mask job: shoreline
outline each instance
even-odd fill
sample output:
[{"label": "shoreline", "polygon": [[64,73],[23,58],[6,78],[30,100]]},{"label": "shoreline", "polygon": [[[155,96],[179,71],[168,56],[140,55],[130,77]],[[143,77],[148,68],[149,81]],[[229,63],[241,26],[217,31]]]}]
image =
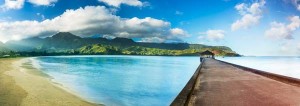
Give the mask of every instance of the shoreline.
[{"label": "shoreline", "polygon": [[[12,99],[9,101],[5,100],[4,104],[10,104],[14,103],[15,105],[28,106],[36,105],[51,106],[55,105],[62,106],[90,106],[103,105],[101,104],[96,104],[83,99],[67,88],[63,86],[52,81],[51,82],[51,77],[37,69],[33,67],[32,62],[30,64],[30,57],[28,58],[12,58],[0,59],[0,63],[1,69],[4,69],[5,71],[0,70],[0,76],[6,76],[5,79],[10,80],[10,83],[5,83],[10,85],[14,85],[14,87],[19,89],[20,90],[11,90],[13,91],[19,94],[20,95],[13,95]],[[1,95],[1,90],[0,92],[0,96],[4,96],[0,98],[7,98],[6,95]],[[0,80],[3,80],[3,78],[0,77]],[[11,88],[6,88],[8,89],[13,88],[13,87],[9,87]],[[7,96],[11,95],[12,94],[7,94]],[[3,86],[4,89],[7,86]],[[24,93],[21,96],[20,93]]]}]

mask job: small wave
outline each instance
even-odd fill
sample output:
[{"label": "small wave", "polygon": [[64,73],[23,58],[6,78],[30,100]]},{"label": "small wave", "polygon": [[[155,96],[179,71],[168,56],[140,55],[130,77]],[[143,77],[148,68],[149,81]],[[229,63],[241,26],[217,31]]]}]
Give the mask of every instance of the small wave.
[{"label": "small wave", "polygon": [[42,68],[42,66],[40,64],[41,61],[40,61],[36,59],[38,58],[34,57],[29,59],[32,65],[32,67],[37,68],[35,69],[41,70]]}]

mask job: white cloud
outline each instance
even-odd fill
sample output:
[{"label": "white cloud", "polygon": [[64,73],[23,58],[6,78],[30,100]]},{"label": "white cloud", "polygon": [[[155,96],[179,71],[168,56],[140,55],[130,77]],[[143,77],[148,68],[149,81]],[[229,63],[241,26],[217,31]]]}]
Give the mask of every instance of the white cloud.
[{"label": "white cloud", "polygon": [[300,27],[300,21],[299,16],[292,16],[294,17],[290,17],[289,20],[291,21],[290,24],[286,25],[284,23],[272,22],[271,24],[271,28],[266,31],[265,32],[265,36],[269,38],[276,39],[292,39],[293,37],[292,35],[294,31]]},{"label": "white cloud", "polygon": [[246,29],[254,25],[258,24],[260,19],[261,19],[262,15],[262,8],[263,8],[265,4],[265,0],[262,0],[259,2],[252,3],[249,7],[247,4],[243,3],[236,5],[235,8],[239,13],[242,17],[242,18],[236,21],[231,25],[231,29],[234,31],[240,29]]},{"label": "white cloud", "polygon": [[254,3],[250,6],[251,7],[247,9],[250,9],[248,11],[253,15],[261,15],[262,13],[262,12],[261,8],[265,5],[265,1],[263,0],[259,3]]},{"label": "white cloud", "polygon": [[171,34],[174,35],[182,35],[187,36],[188,35],[183,29],[177,28],[173,28],[175,29],[171,29]]},{"label": "white cloud", "polygon": [[5,0],[3,5],[1,5],[1,9],[4,10],[8,10],[15,9],[15,10],[23,8],[25,2],[28,2],[35,5],[41,6],[41,5],[45,6],[54,5],[52,4],[58,1],[56,0],[25,0],[27,1],[23,0]]},{"label": "white cloud", "polygon": [[5,10],[14,9],[19,9],[23,7],[25,0],[5,0],[4,4],[0,6],[2,7],[1,8]]},{"label": "white cloud", "polygon": [[236,4],[235,9],[242,15],[246,14],[245,10],[247,10],[247,7],[245,3],[242,3],[237,5]]},{"label": "white cloud", "polygon": [[232,24],[231,29],[234,31],[242,28],[246,29],[249,28],[249,27],[259,23],[259,18],[260,20],[261,16],[256,16],[249,14],[244,15],[241,19],[240,19],[236,21],[236,22]]},{"label": "white cloud", "polygon": [[132,6],[138,6],[139,7],[143,6],[143,3],[141,1],[137,0],[100,0],[98,1],[103,2],[111,6],[118,7],[122,4],[124,4]]},{"label": "white cloud", "polygon": [[286,3],[290,3],[294,5],[297,10],[300,11],[300,6],[299,2],[300,4],[299,0],[285,0]]},{"label": "white cloud", "polygon": [[177,42],[181,41],[181,38],[187,36],[187,33],[181,29],[177,28],[172,29],[170,23],[165,21],[148,17],[142,19],[134,17],[135,18],[122,18],[118,16],[114,15],[107,9],[103,6],[87,6],[87,7],[74,10],[66,10],[63,14],[52,19],[47,19],[41,22],[35,21],[27,21],[5,22],[0,22],[0,40],[4,42],[11,40],[17,40],[35,36],[49,36],[58,32],[71,32],[82,37],[86,37],[98,34],[106,36],[116,37],[137,38],[149,38],[156,38],[163,39],[159,41],[172,41]]},{"label": "white cloud", "polygon": [[43,5],[47,6],[52,4],[53,3],[57,2],[57,0],[28,0],[28,2],[29,2],[36,5]]},{"label": "white cloud", "polygon": [[[200,39],[204,39],[203,38],[208,40],[211,41],[218,41],[223,39],[225,35],[225,31],[223,30],[208,30],[204,33],[200,33],[202,36],[200,36],[199,37]],[[204,36],[202,35],[206,35],[207,36]]]},{"label": "white cloud", "polygon": [[299,16],[294,16],[290,18],[291,23],[288,25],[287,24],[287,28],[293,31],[297,29],[297,27],[298,29],[300,25],[300,21]]}]

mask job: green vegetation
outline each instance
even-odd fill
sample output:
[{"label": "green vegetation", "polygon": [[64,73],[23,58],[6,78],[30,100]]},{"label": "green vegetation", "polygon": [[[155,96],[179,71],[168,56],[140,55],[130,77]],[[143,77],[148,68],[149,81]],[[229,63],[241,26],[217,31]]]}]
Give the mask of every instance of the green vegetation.
[{"label": "green vegetation", "polygon": [[120,49],[116,47],[107,45],[95,44],[96,45],[89,46],[85,46],[81,48],[78,49],[79,53],[79,54],[88,55],[112,55],[123,54],[120,51]]},{"label": "green vegetation", "polygon": [[31,56],[41,56],[64,55],[148,55],[155,56],[153,55],[162,56],[188,56],[199,55],[199,53],[204,51],[209,50],[216,54],[216,56],[238,56],[240,55],[233,51],[229,48],[224,46],[210,46],[199,44],[175,43],[149,43],[135,42],[131,39],[123,38],[108,39],[102,38],[82,38],[67,32],[61,32],[51,37],[43,38],[37,38],[37,37],[25,39],[18,41],[10,41],[5,44],[0,42],[0,57],[8,57]]},{"label": "green vegetation", "polygon": [[213,52],[218,56],[239,56],[238,54],[232,51],[227,49],[223,49],[218,47],[204,47],[200,49],[188,48],[189,49],[179,50],[171,50],[165,49],[153,48],[138,46],[132,46],[123,48],[119,47],[105,45],[97,44],[96,45],[92,45],[86,46],[79,48],[79,54],[113,54],[132,55],[148,55],[155,56],[153,55],[160,56],[188,56],[199,55],[199,53],[205,51],[205,50],[209,50]]}]

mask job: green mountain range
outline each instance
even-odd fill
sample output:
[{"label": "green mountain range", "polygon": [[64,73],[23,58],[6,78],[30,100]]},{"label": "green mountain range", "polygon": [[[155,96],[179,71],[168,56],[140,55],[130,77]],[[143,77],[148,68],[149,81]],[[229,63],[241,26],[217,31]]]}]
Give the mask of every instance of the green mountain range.
[{"label": "green mountain range", "polygon": [[42,55],[99,55],[103,54],[112,55],[170,55],[174,56],[179,55],[199,55],[199,53],[206,50],[210,50],[218,56],[240,56],[228,47],[222,46],[210,46],[199,44],[177,43],[152,43],[136,42],[131,39],[125,38],[120,38],[108,39],[99,37],[97,38],[82,38],[71,33],[67,32],[61,32],[56,34],[51,37],[42,38],[36,37],[25,39],[18,41],[10,41],[4,44],[0,42],[0,52],[6,52],[11,51],[22,54],[31,53],[33,52]]}]

